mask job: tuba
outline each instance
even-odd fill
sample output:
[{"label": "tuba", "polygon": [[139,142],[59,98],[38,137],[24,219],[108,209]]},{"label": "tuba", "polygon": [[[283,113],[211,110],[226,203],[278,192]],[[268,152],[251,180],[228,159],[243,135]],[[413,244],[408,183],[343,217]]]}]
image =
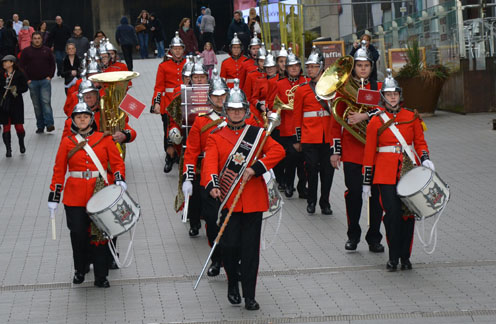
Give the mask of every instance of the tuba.
[{"label": "tuba", "polygon": [[[354,59],[350,56],[345,56],[338,59],[334,64],[327,68],[316,85],[315,90],[317,96],[322,99],[327,100],[333,99],[338,91],[342,96],[334,100],[332,104],[332,112],[336,121],[359,141],[365,144],[366,135],[367,121],[363,121],[354,125],[347,124],[347,119],[349,112],[363,113],[368,109],[367,105],[356,104],[356,99],[360,85],[351,77],[354,65]],[[340,102],[344,102],[347,107],[341,117],[337,112],[336,107]]]},{"label": "tuba", "polygon": [[[100,127],[101,131],[113,134],[124,129],[126,124],[127,114],[118,107],[124,98],[127,92],[128,85],[130,80],[139,76],[139,73],[130,71],[118,71],[116,72],[110,72],[100,73],[89,77],[90,80],[94,82],[100,83],[105,91],[105,95],[101,99],[100,105],[101,113]],[[123,144],[115,143],[123,159],[125,158],[125,145]]]}]

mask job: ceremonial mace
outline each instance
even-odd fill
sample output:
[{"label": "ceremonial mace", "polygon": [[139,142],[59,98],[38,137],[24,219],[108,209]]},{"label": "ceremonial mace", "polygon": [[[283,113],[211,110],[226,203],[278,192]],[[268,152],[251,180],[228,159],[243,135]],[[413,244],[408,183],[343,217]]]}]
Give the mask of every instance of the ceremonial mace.
[{"label": "ceremonial mace", "polygon": [[[208,263],[216,248],[220,240],[229,221],[235,207],[244,189],[246,183],[247,182],[243,180],[225,219],[213,244],[210,252],[205,262],[201,272],[193,288],[196,290],[203,275],[207,267]],[[267,117],[268,121],[268,124],[265,135],[260,145],[250,166],[251,166],[257,161],[268,138],[276,127],[280,125],[280,114],[281,110],[280,108],[275,112],[270,112]]]}]

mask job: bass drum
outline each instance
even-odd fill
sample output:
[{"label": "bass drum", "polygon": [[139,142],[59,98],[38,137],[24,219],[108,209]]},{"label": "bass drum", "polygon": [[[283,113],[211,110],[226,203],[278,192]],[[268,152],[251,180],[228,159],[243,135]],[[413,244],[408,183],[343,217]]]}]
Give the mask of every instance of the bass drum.
[{"label": "bass drum", "polygon": [[110,185],[95,193],[88,202],[86,208],[87,212],[94,223],[107,237],[112,238],[116,237],[130,230],[136,223],[140,217],[140,207],[123,188],[117,185]]},{"label": "bass drum", "polygon": [[264,179],[266,183],[268,193],[269,207],[268,211],[263,213],[263,219],[267,219],[277,214],[281,211],[283,203],[283,199],[280,192],[277,188],[277,185],[275,180],[275,176],[272,170],[263,174]]},{"label": "bass drum", "polygon": [[448,202],[450,195],[449,187],[438,175],[438,174],[429,168],[420,166],[414,168],[402,176],[397,185],[397,193],[402,201],[408,208],[412,212],[420,219],[430,217],[435,215],[442,211]]}]

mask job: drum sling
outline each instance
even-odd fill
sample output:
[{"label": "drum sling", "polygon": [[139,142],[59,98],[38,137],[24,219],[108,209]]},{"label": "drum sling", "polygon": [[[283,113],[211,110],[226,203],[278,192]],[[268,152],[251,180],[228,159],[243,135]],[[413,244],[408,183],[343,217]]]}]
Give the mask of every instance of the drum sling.
[{"label": "drum sling", "polygon": [[[263,128],[254,127],[247,125],[243,130],[232,150],[219,176],[219,185],[221,193],[221,204],[218,213],[218,218],[220,221],[221,212],[240,180],[255,152],[263,133]],[[222,131],[218,134],[222,136]]]}]

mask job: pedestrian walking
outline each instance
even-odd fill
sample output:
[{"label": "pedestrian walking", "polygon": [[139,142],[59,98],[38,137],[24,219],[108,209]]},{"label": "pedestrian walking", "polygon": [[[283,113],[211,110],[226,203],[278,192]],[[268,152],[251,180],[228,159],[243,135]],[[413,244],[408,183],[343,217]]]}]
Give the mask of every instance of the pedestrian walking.
[{"label": "pedestrian walking", "polygon": [[150,27],[149,24],[150,19],[148,11],[142,10],[136,21],[135,28],[139,42],[140,48],[140,55],[142,59],[148,58],[148,52],[149,30]]},{"label": "pedestrian walking", "polygon": [[31,37],[34,32],[34,28],[30,26],[30,25],[28,20],[24,20],[22,23],[23,25],[19,32],[18,33],[18,40],[19,50],[21,51],[25,48],[29,46],[31,43]]},{"label": "pedestrian walking", "polygon": [[11,126],[13,123],[19,140],[20,153],[25,153],[26,150],[24,142],[25,135],[25,131],[23,127],[24,121],[24,106],[22,94],[27,91],[28,87],[26,77],[18,68],[15,56],[11,55],[6,55],[2,60],[2,71],[0,74],[0,85],[2,89],[0,100],[0,122],[3,126],[3,140],[6,147],[6,157],[12,157],[11,138]]},{"label": "pedestrian walking", "polygon": [[198,54],[198,43],[193,30],[191,27],[191,20],[188,18],[183,18],[180,23],[179,26],[179,36],[183,41],[186,47],[185,50],[185,55],[191,55]]},{"label": "pedestrian walking", "polygon": [[129,71],[133,71],[133,64],[132,53],[134,46],[139,50],[140,48],[135,30],[130,24],[127,17],[123,16],[120,21],[120,25],[118,26],[115,34],[115,38],[118,45],[120,45],[122,50],[125,62]]},{"label": "pedestrian walking", "polygon": [[80,58],[78,59],[82,59],[84,58],[84,54],[88,51],[89,47],[89,40],[83,34],[83,33],[82,29],[80,25],[75,25],[73,30],[73,34],[71,38],[68,39],[67,43],[71,43],[75,45],[76,49],[76,55]]},{"label": "pedestrian walking", "polygon": [[43,45],[48,46],[47,43],[50,32],[47,29],[47,23],[44,21],[42,21],[39,25],[39,26],[37,30],[38,31],[41,33],[43,41]]},{"label": "pedestrian walking", "polygon": [[230,43],[233,38],[236,32],[237,36],[241,41],[243,45],[243,49],[245,53],[248,53],[248,47],[250,40],[251,35],[248,26],[242,18],[242,12],[238,10],[234,12],[234,16],[232,21],[228,29],[228,42]]},{"label": "pedestrian walking", "polygon": [[56,16],[55,20],[56,24],[50,32],[47,43],[54,53],[56,62],[57,70],[57,76],[62,76],[63,66],[63,60],[65,56],[65,48],[67,41],[71,36],[71,32],[68,26],[65,25],[61,16]]},{"label": "pedestrian walking", "polygon": [[13,28],[13,22],[12,20],[8,20],[5,25],[5,26],[6,27],[1,30],[1,37],[2,41],[1,54],[2,57],[6,55],[12,55],[16,56],[16,50],[18,42],[15,30]]},{"label": "pedestrian walking", "polygon": [[215,18],[211,15],[211,11],[210,7],[205,9],[205,14],[202,19],[200,28],[201,34],[201,45],[203,48],[205,43],[210,42],[212,46],[214,52],[216,52],[216,49],[214,37],[215,23]]},{"label": "pedestrian walking", "polygon": [[62,74],[64,78],[65,92],[67,96],[68,89],[75,84],[80,76],[79,69],[81,60],[76,53],[76,46],[74,43],[68,42],[66,46],[66,57],[64,58],[64,62],[63,66],[64,66]]},{"label": "pedestrian walking", "polygon": [[216,55],[210,42],[206,42],[208,43],[205,43],[204,50],[200,55],[203,59],[203,63],[208,71],[209,79],[211,78],[212,71],[217,64],[218,63]]},{"label": "pedestrian walking", "polygon": [[18,35],[18,34],[21,29],[23,25],[23,24],[19,19],[19,15],[17,14],[13,14],[13,28],[15,31],[16,35]]},{"label": "pedestrian walking", "polygon": [[157,50],[157,57],[162,59],[165,55],[164,41],[164,37],[161,23],[154,13],[153,13],[151,14],[150,15],[150,30],[152,39],[155,43]]},{"label": "pedestrian walking", "polygon": [[30,95],[33,105],[37,122],[37,128],[36,133],[43,133],[45,126],[48,132],[55,130],[51,102],[51,80],[55,72],[55,60],[50,48],[42,45],[42,35],[38,32],[34,32],[32,36],[32,45],[24,49],[21,54],[20,67],[24,72],[28,81],[28,86],[30,91]]}]

